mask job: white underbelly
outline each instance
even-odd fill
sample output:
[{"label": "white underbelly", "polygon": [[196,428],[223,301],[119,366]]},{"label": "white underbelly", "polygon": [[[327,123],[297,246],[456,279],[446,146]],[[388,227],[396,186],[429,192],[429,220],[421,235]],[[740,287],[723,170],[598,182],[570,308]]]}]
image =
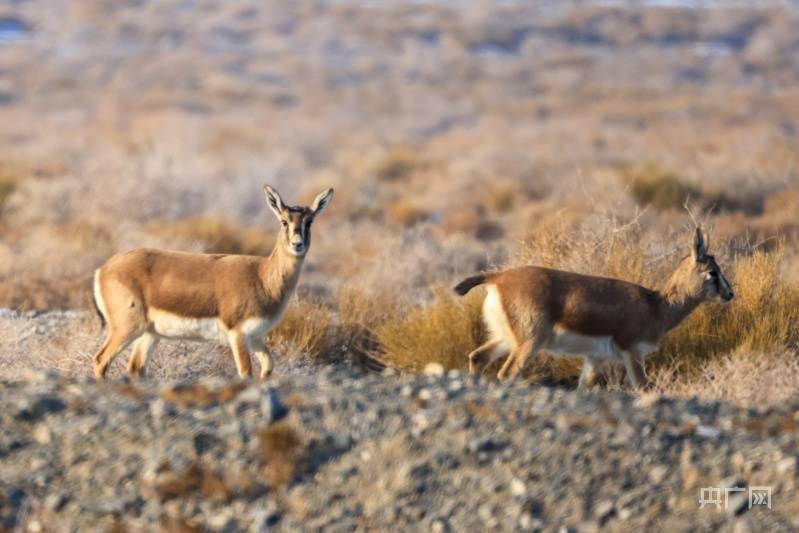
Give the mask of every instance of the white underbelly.
[{"label": "white underbelly", "polygon": [[217,318],[197,318],[183,317],[167,312],[151,308],[148,313],[154,332],[163,337],[188,340],[199,340],[221,342],[227,342],[227,330],[223,323]]},{"label": "white underbelly", "polygon": [[555,355],[589,356],[591,357],[605,359],[617,359],[617,349],[610,336],[590,336],[578,334],[565,329],[556,328],[552,339],[543,350]]}]

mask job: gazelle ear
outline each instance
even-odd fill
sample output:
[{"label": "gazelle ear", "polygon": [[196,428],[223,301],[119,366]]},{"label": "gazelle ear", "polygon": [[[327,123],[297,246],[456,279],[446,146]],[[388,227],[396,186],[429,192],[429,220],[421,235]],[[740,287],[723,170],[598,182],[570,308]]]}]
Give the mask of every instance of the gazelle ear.
[{"label": "gazelle ear", "polygon": [[334,191],[333,187],[321,193],[315,198],[313,203],[311,207],[312,214],[315,216],[321,213],[329,204],[332,198]]},{"label": "gazelle ear", "polygon": [[701,229],[697,226],[695,233],[694,244],[692,250],[692,254],[695,261],[703,261],[707,253],[708,249],[707,242]]},{"label": "gazelle ear", "polygon": [[284,204],[280,196],[277,191],[268,185],[264,185],[263,189],[266,197],[267,204],[277,217],[281,219],[283,208],[284,210]]}]

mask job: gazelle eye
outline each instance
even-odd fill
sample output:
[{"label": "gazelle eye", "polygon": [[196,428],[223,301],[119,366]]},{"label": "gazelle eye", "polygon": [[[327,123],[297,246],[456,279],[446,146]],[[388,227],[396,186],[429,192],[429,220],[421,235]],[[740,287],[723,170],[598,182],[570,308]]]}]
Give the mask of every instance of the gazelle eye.
[{"label": "gazelle eye", "polygon": [[281,223],[284,228],[287,228],[288,226],[288,222],[284,220],[282,221],[281,222]]}]

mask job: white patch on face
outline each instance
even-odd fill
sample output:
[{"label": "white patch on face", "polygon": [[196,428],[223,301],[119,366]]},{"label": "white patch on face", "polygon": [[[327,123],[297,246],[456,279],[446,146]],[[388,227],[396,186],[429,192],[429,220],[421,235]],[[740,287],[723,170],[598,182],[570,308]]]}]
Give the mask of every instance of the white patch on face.
[{"label": "white patch on face", "polygon": [[604,359],[618,359],[618,351],[613,342],[611,337],[607,336],[590,336],[578,334],[564,328],[556,326],[553,330],[554,334],[551,341],[546,346],[542,348],[542,351],[557,355],[587,356]]},{"label": "white patch on face", "polygon": [[219,342],[223,344],[227,343],[227,329],[218,318],[198,318],[184,317],[154,308],[149,308],[148,317],[155,332],[160,336],[167,338],[189,340],[198,340]]},{"label": "white patch on face", "polygon": [[495,285],[488,285],[487,292],[483,307],[483,315],[484,321],[492,338],[501,341],[503,345],[509,348],[513,346],[515,342],[512,330],[506,314],[504,310],[499,292]]}]

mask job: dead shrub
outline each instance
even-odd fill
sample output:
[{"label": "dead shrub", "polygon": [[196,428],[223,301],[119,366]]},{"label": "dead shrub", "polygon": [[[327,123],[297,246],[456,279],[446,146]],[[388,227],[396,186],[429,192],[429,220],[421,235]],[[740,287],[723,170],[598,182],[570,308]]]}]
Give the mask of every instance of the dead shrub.
[{"label": "dead shrub", "polygon": [[795,352],[782,350],[771,353],[755,353],[744,350],[738,350],[730,354],[702,363],[696,371],[689,373],[684,372],[680,364],[660,368],[652,374],[657,391],[667,395],[687,398],[694,397],[707,400],[721,400],[741,406],[781,405],[799,399],[799,356]]},{"label": "dead shrub", "polygon": [[761,202],[756,198],[743,202],[718,190],[710,188],[699,188],[681,181],[677,174],[659,165],[652,163],[642,165],[627,167],[621,170],[620,174],[622,182],[628,186],[637,203],[642,206],[651,206],[659,210],[681,209],[688,198],[696,202],[704,209],[712,209],[718,212],[724,212],[745,211],[749,213],[758,212],[761,208]]},{"label": "dead shrub", "polygon": [[67,242],[71,244],[76,248],[80,250],[91,250],[98,254],[109,255],[116,249],[116,243],[111,233],[107,227],[87,220],[73,220],[54,226],[53,231],[56,237],[63,242]]},{"label": "dead shrub", "polygon": [[372,171],[373,175],[381,181],[401,181],[410,177],[413,172],[427,165],[425,159],[414,149],[406,145],[399,144],[391,147],[384,156],[377,161]]},{"label": "dead shrub", "polygon": [[260,448],[260,460],[268,483],[271,488],[276,489],[286,485],[293,477],[303,447],[302,440],[297,432],[286,422],[280,422],[271,425],[258,432],[258,436]]},{"label": "dead shrub", "polygon": [[433,290],[433,300],[427,305],[412,309],[378,326],[375,332],[379,345],[379,357],[390,366],[406,371],[421,371],[429,362],[437,362],[450,369],[465,368],[467,361],[467,354],[479,345],[485,334],[481,314],[483,291],[476,290],[460,300],[447,289],[439,287]]},{"label": "dead shrub", "polygon": [[659,165],[652,163],[642,165],[623,168],[620,174],[622,181],[630,187],[630,191],[638,204],[644,206],[650,205],[658,209],[680,209],[687,198],[697,199],[702,195],[698,188],[685,184],[671,171]]},{"label": "dead shrub", "polygon": [[180,384],[173,387],[164,389],[160,395],[162,399],[183,408],[202,407],[229,402],[235,398],[247,385],[243,383],[231,383],[225,385],[218,389],[210,389],[202,384]]},{"label": "dead shrub", "polygon": [[390,221],[394,224],[405,226],[412,226],[428,219],[429,215],[426,211],[420,208],[407,199],[402,198],[387,205],[386,212]]},{"label": "dead shrub", "polygon": [[298,299],[290,304],[283,318],[278,326],[268,334],[267,345],[279,345],[308,356],[319,357],[327,353],[331,345],[331,341],[335,335],[335,319],[333,311],[328,308],[305,299]]},{"label": "dead shrub", "polygon": [[156,481],[155,491],[160,501],[164,502],[172,499],[185,497],[198,492],[204,497],[214,501],[225,502],[230,499],[231,492],[224,480],[194,460],[181,471],[173,471],[169,464],[162,465],[160,473]]},{"label": "dead shrub", "polygon": [[487,209],[492,212],[498,214],[506,213],[512,210],[523,195],[522,187],[519,180],[510,178],[497,178],[490,181],[483,189],[483,202]]},{"label": "dead shrub", "polygon": [[86,308],[92,307],[92,281],[91,274],[80,278],[50,279],[36,277],[28,278],[17,278],[13,281],[0,283],[0,306],[23,311],[36,310],[60,310]]},{"label": "dead shrub", "polygon": [[162,221],[149,224],[149,229],[153,234],[171,239],[200,243],[204,252],[210,253],[254,255],[264,256],[270,253],[274,244],[274,235],[259,228],[240,228],[224,218],[210,216],[208,217],[196,217],[178,221]]}]

